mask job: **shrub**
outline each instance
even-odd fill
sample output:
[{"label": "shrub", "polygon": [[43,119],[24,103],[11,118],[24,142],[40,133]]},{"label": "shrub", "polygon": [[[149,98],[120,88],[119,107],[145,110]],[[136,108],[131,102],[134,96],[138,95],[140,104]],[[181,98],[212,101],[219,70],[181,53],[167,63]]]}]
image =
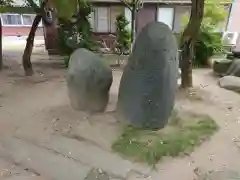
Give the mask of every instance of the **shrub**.
[{"label": "shrub", "polygon": [[63,19],[59,19],[59,23],[60,27],[58,30],[59,38],[59,43],[58,43],[60,51],[64,54],[69,55],[76,49],[81,48],[85,48],[89,50],[96,50],[97,46],[97,43],[93,40],[93,36],[91,26],[88,19],[90,14],[93,10],[91,5],[90,5],[88,1],[79,1],[78,7],[79,6],[78,14],[72,17],[76,19],[76,23],[69,20]]},{"label": "shrub", "polygon": [[120,52],[120,54],[121,54],[130,50],[131,41],[130,37],[131,38],[130,32],[128,31],[127,26],[129,23],[125,17],[125,15],[123,14],[119,14],[121,15],[118,15],[116,19],[117,35],[117,43],[118,43],[117,47]]},{"label": "shrub", "polygon": [[209,33],[211,32],[201,30],[196,46],[195,53],[195,57],[193,61],[193,66],[196,67],[203,66],[207,66],[209,58],[210,58],[215,54],[220,53],[223,51],[223,47],[221,41],[221,34],[219,33]]}]

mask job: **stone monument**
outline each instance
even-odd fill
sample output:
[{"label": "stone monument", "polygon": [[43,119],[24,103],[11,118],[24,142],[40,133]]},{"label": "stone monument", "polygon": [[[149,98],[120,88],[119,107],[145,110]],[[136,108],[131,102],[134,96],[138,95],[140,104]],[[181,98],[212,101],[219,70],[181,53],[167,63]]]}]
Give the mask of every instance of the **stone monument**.
[{"label": "stone monument", "polygon": [[161,129],[166,125],[173,109],[177,84],[179,62],[178,61],[178,48],[176,40],[171,30],[166,24],[158,22],[153,22],[146,25],[139,34],[135,42],[132,53],[129,58],[124,70],[120,83],[117,107],[117,118],[137,127],[148,129]]}]

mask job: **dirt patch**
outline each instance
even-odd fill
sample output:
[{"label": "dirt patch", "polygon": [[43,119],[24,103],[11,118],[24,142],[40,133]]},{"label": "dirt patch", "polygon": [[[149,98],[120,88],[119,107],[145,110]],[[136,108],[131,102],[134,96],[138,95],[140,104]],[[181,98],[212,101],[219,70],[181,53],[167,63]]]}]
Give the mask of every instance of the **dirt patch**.
[{"label": "dirt patch", "polygon": [[[111,151],[111,145],[122,132],[121,125],[115,120],[113,111],[115,111],[118,93],[118,89],[122,71],[118,69],[113,70],[114,78],[114,82],[111,88],[110,101],[108,107],[107,112],[102,114],[87,114],[83,112],[74,111],[69,105],[69,100],[67,94],[66,81],[65,83],[66,70],[59,65],[53,63],[49,66],[40,63],[45,63],[39,58],[44,58],[39,55],[36,60],[42,62],[33,63],[36,74],[34,77],[28,78],[23,77],[23,70],[20,65],[14,62],[10,63],[9,68],[0,73],[0,132],[4,134],[22,136],[25,138],[30,138],[34,141],[39,138],[41,141],[43,136],[49,137],[52,133],[66,136],[93,144],[107,151]],[[190,156],[177,159],[168,159],[157,166],[158,172],[154,171],[152,179],[176,179],[193,180],[192,171],[196,166],[204,167],[208,170],[217,169],[227,165],[230,168],[240,168],[240,162],[235,160],[239,158],[239,150],[233,143],[231,138],[240,136],[239,131],[238,119],[240,106],[239,101],[239,95],[224,91],[217,86],[215,77],[210,76],[209,71],[202,70],[194,71],[194,82],[196,86],[193,92],[183,92],[177,94],[176,108],[201,114],[202,113],[208,114],[215,119],[222,129],[209,141],[205,143],[194,151]],[[21,60],[19,55],[15,57]],[[171,128],[166,131],[171,131]],[[13,133],[17,130],[18,133]]]}]

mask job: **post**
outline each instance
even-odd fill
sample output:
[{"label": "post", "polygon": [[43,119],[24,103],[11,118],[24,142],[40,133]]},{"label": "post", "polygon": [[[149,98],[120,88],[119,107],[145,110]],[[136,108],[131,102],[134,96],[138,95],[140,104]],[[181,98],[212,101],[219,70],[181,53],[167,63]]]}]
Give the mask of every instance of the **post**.
[{"label": "post", "polygon": [[136,1],[138,0],[133,0],[132,4],[131,15],[132,13],[131,22],[132,20],[131,25],[131,49],[133,49],[134,44],[136,36],[136,20],[137,10],[137,6]]},{"label": "post", "polygon": [[132,15],[131,19],[132,18],[131,22],[132,20],[131,27],[131,42],[134,42],[135,38],[136,28],[136,7],[135,0],[132,1],[134,1],[132,5],[132,11],[131,9],[132,13],[131,11]]}]

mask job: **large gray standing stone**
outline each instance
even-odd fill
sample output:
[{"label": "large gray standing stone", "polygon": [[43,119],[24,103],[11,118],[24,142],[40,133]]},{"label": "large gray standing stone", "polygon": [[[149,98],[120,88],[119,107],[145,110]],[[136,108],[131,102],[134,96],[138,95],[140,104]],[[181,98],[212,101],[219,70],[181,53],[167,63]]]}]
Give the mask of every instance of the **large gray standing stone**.
[{"label": "large gray standing stone", "polygon": [[169,117],[171,114],[174,104],[175,94],[177,86],[178,70],[178,52],[177,43],[172,32],[167,25],[157,22],[153,22],[146,25],[139,34],[135,42],[132,53],[129,58],[127,65],[125,67],[120,83],[117,110],[118,118],[125,121],[130,124],[137,127],[149,129],[159,129],[164,127],[168,121]]},{"label": "large gray standing stone", "polygon": [[222,77],[219,81],[219,83],[220,87],[230,90],[238,92],[240,92],[240,77],[232,76],[226,76]]},{"label": "large gray standing stone", "polygon": [[100,112],[104,111],[107,105],[109,98],[109,90],[111,86],[113,78],[112,76],[112,72],[110,68],[102,58],[92,52],[85,49],[76,49],[72,54],[70,58],[69,66],[68,71],[67,82],[70,100],[72,107],[76,109],[81,110],[93,112]]}]

